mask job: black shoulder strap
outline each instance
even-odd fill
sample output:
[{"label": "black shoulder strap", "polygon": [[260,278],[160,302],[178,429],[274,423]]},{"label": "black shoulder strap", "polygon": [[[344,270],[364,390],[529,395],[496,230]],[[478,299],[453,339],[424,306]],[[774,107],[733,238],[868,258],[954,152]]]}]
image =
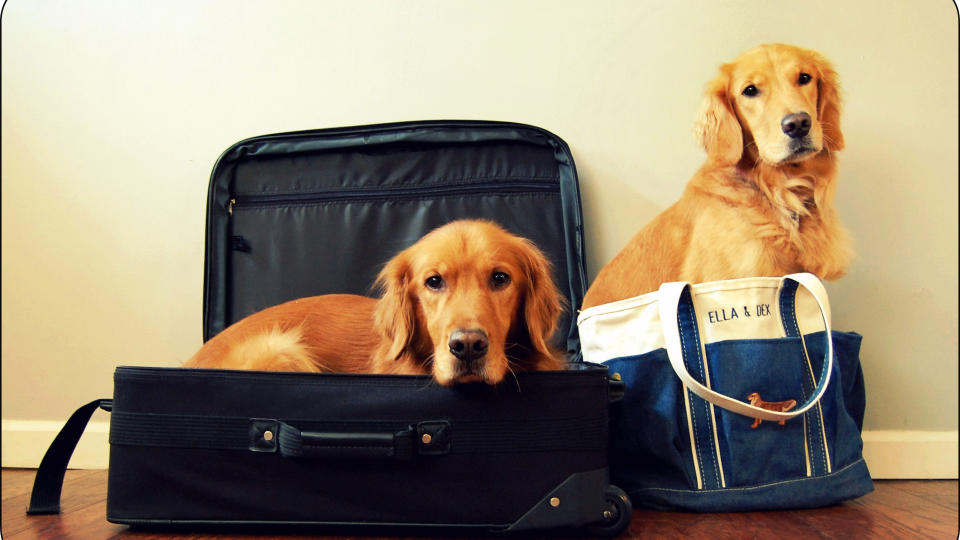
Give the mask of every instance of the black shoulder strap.
[{"label": "black shoulder strap", "polygon": [[36,475],[29,508],[26,513],[31,515],[44,514],[56,514],[60,512],[60,497],[66,468],[78,442],[88,423],[94,411],[99,408],[109,411],[112,409],[112,399],[97,399],[80,408],[71,416],[52,443],[42,460]]}]

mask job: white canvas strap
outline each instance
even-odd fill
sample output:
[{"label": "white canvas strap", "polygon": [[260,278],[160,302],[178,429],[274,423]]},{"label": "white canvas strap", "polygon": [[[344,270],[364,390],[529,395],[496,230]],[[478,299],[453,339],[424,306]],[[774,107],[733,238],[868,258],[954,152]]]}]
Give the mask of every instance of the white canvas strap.
[{"label": "white canvas strap", "polygon": [[680,330],[678,322],[678,308],[682,294],[691,285],[684,282],[671,282],[662,284],[659,290],[660,297],[658,302],[663,333],[670,362],[676,374],[687,388],[701,398],[715,405],[735,413],[754,418],[771,421],[787,420],[803,414],[815,406],[824,394],[831,378],[834,359],[831,330],[831,316],[824,286],[818,278],[808,273],[799,273],[778,278],[782,286],[784,280],[793,280],[805,288],[811,293],[818,304],[825,327],[825,336],[826,342],[824,363],[825,367],[820,380],[816,382],[814,394],[805,402],[795,409],[788,412],[780,412],[764,409],[722,394],[711,389],[697,381],[688,371],[684,363]]}]

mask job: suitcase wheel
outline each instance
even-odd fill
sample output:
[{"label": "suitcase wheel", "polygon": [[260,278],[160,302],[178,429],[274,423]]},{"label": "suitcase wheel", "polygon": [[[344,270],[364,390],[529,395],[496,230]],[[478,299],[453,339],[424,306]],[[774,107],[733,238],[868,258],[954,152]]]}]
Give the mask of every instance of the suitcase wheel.
[{"label": "suitcase wheel", "polygon": [[629,498],[625,492],[617,486],[609,485],[605,493],[605,506],[602,520],[591,524],[586,527],[587,531],[590,535],[611,538],[618,535],[627,528],[632,518],[632,505]]}]

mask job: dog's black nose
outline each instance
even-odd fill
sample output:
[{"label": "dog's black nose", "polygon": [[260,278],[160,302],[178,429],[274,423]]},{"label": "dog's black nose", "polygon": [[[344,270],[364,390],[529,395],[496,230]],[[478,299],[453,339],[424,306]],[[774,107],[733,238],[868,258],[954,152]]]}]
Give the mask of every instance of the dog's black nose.
[{"label": "dog's black nose", "polygon": [[483,330],[456,330],[451,334],[448,345],[451,353],[457,358],[463,360],[468,361],[483,357],[486,353],[488,349],[488,338],[486,334]]},{"label": "dog's black nose", "polygon": [[811,126],[811,119],[809,114],[805,112],[786,115],[782,120],[781,125],[782,131],[791,138],[795,139],[804,137],[808,134]]}]

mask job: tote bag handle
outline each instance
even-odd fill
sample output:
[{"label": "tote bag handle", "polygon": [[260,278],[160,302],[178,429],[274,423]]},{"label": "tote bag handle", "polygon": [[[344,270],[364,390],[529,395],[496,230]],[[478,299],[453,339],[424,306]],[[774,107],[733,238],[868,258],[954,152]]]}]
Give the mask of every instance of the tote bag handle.
[{"label": "tote bag handle", "polygon": [[[678,309],[684,292],[690,288],[690,284],[683,282],[671,282],[662,284],[659,290],[659,310],[667,352],[672,367],[685,386],[696,395],[713,404],[729,411],[746,416],[771,421],[787,420],[803,414],[817,404],[824,394],[831,378],[834,358],[832,340],[829,304],[826,300],[826,290],[818,278],[808,273],[789,274],[780,279],[781,289],[785,280],[792,280],[805,288],[812,294],[818,305],[825,325],[826,351],[822,369],[816,386],[810,397],[801,406],[788,412],[778,412],[761,408],[717,392],[695,380],[684,364]],[[692,314],[693,309],[692,300],[689,307]]]}]

